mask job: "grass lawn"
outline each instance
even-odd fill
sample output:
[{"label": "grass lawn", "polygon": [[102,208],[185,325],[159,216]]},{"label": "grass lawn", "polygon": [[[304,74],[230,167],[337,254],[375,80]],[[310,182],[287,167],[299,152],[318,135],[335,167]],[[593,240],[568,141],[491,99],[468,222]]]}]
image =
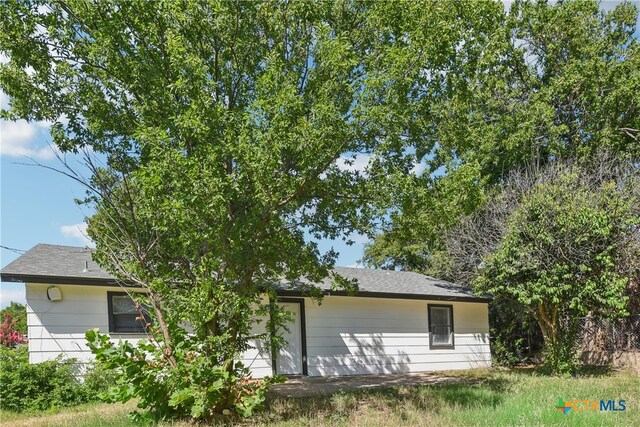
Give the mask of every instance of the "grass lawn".
[{"label": "grass lawn", "polygon": [[[446,373],[451,376],[467,378],[478,382],[461,384],[382,388],[363,391],[343,391],[330,395],[301,398],[274,397],[269,403],[267,410],[250,419],[228,420],[231,425],[294,426],[337,426],[492,425],[527,425],[640,426],[640,378],[630,371],[601,375],[594,374],[568,378],[550,377],[537,374],[533,370],[523,369],[514,370],[488,369]],[[111,426],[128,425],[127,412],[134,408],[135,404],[121,405],[93,404],[37,415],[0,413],[2,425],[21,426]],[[566,415],[554,408],[559,399],[626,400],[626,412],[571,411]],[[172,425],[189,425],[184,422]]]}]

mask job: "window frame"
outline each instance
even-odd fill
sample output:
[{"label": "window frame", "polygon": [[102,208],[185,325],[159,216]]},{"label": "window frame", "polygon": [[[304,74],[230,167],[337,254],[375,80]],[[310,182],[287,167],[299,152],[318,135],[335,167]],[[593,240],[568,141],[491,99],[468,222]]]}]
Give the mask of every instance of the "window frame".
[{"label": "window frame", "polygon": [[[428,318],[429,347],[429,348],[434,350],[443,349],[455,349],[455,337],[454,318],[453,305],[449,304],[427,304]],[[434,335],[432,331],[432,316],[431,309],[433,308],[447,308],[449,311],[449,317],[451,329],[451,344],[434,344],[433,339]]]},{"label": "window frame", "polygon": [[[126,331],[116,330],[116,326],[115,317],[116,315],[113,311],[113,297],[118,296],[118,297],[125,296],[131,298],[130,294],[126,292],[121,292],[107,291],[108,321],[109,333],[117,334],[148,335],[148,330],[143,327],[139,330],[133,331]],[[151,323],[151,319],[143,313],[141,313],[148,321],[148,323]]]}]

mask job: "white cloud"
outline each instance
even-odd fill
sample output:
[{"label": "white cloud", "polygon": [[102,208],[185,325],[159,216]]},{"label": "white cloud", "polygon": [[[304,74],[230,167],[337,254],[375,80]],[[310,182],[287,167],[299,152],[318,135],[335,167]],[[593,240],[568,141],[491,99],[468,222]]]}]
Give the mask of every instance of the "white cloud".
[{"label": "white cloud", "polygon": [[[367,154],[358,154],[354,157],[350,156],[342,156],[337,160],[336,164],[339,169],[343,171],[360,172],[366,174],[366,170],[371,161],[371,155]],[[423,161],[419,162],[415,162],[413,167],[409,172],[415,175],[419,176],[425,171],[427,164]]]},{"label": "white cloud", "polygon": [[344,171],[348,171],[355,172],[355,171],[364,172],[369,163],[370,159],[370,155],[366,154],[357,154],[354,159],[352,156],[341,156],[337,161],[337,166],[340,170]]},{"label": "white cloud", "polygon": [[81,243],[86,246],[94,247],[93,241],[88,237],[87,232],[87,224],[84,222],[76,224],[70,225],[64,225],[60,227],[60,232],[66,237],[75,239]]},{"label": "white cloud", "polygon": [[415,166],[410,170],[410,173],[415,175],[417,176],[421,176],[425,170],[426,168],[426,164],[423,162],[417,162],[413,165]]},{"label": "white cloud", "polygon": [[356,244],[365,244],[369,242],[370,241],[369,237],[363,234],[357,233],[351,233],[347,238],[347,239],[352,241]]},{"label": "white cloud", "polygon": [[[0,89],[0,109],[6,110],[9,109],[9,96],[2,91]],[[0,61],[0,63],[2,63],[1,59]],[[0,57],[1,58],[1,54]]]},{"label": "white cloud", "polygon": [[10,305],[10,302],[14,301],[22,304],[26,304],[25,289],[22,287],[14,289],[5,284],[0,290],[0,309],[3,309]]},{"label": "white cloud", "polygon": [[39,160],[50,160],[54,158],[58,147],[48,144],[45,146],[39,146],[36,144],[39,134],[42,129],[48,129],[50,124],[46,122],[40,122],[30,123],[24,120],[16,121],[0,121],[0,155],[14,157],[30,157]]}]

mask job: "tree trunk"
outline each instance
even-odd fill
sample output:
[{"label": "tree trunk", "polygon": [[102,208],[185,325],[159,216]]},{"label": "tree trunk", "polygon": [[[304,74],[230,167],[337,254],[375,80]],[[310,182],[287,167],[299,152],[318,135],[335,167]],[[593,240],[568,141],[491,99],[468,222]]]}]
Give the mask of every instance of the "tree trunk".
[{"label": "tree trunk", "polygon": [[156,295],[150,290],[150,300],[152,304],[156,318],[164,340],[165,348],[165,356],[172,366],[177,366],[177,362],[173,353],[173,349],[172,340],[162,311]]}]

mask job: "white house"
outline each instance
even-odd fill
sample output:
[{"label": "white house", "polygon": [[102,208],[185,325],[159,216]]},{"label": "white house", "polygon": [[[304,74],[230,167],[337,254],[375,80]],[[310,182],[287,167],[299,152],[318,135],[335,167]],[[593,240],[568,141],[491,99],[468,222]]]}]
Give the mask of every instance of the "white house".
[{"label": "white house", "polygon": [[[286,337],[288,343],[275,360],[256,343],[255,348],[244,355],[243,361],[250,366],[255,377],[261,377],[276,372],[281,374],[318,376],[431,371],[489,366],[491,362],[489,344],[488,299],[475,296],[466,288],[416,273],[337,267],[339,274],[347,278],[358,280],[359,291],[356,297],[339,292],[330,292],[328,283],[318,284],[326,293],[321,305],[294,288],[283,285],[279,301],[295,314],[295,321]],[[39,244],[0,271],[2,281],[24,282],[26,287],[28,334],[30,361],[36,363],[62,355],[89,362],[92,355],[85,344],[84,334],[87,329],[98,328],[115,339],[135,341],[145,336],[135,321],[137,314],[128,296],[112,277],[91,260],[91,249]]]}]

